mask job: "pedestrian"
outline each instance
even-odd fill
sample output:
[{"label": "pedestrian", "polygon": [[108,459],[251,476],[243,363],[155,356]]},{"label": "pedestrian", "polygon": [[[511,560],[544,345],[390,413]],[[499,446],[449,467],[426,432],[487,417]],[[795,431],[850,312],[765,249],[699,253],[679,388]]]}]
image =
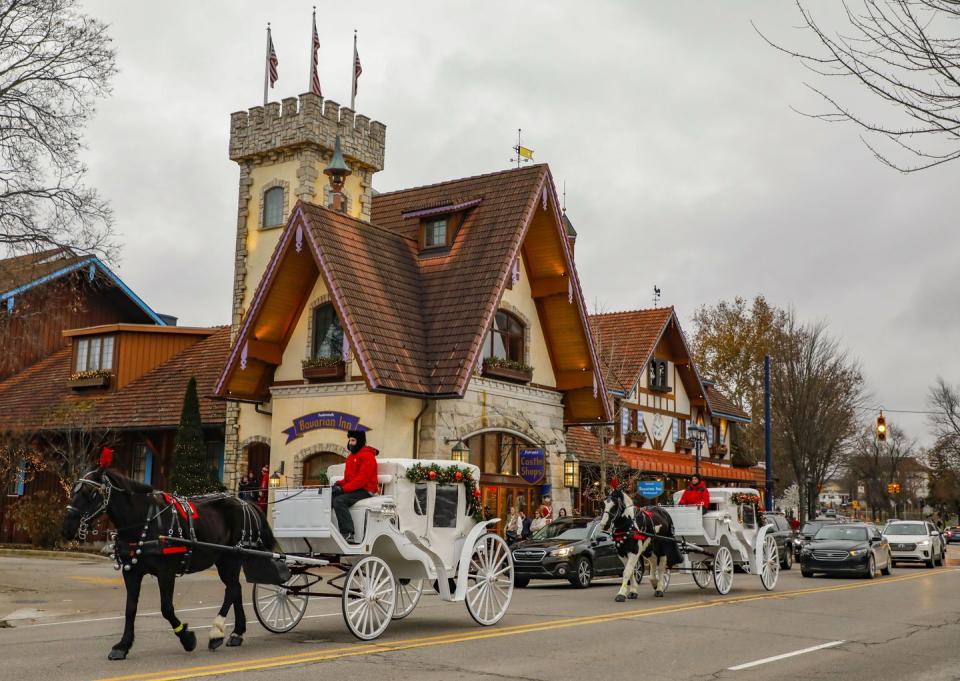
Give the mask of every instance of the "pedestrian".
[{"label": "pedestrian", "polygon": [[536,510],[534,519],[531,522],[530,528],[532,533],[535,533],[547,525],[547,521],[541,514],[540,510]]},{"label": "pedestrian", "polygon": [[524,512],[521,509],[518,514],[521,529],[520,536],[522,540],[528,539],[531,535],[531,519],[526,516]]},{"label": "pedestrian", "polygon": [[264,465],[261,470],[259,489],[258,504],[262,512],[266,513],[267,501],[269,485],[269,469],[267,465]]},{"label": "pedestrian", "polygon": [[553,516],[551,498],[548,496],[544,496],[541,503],[540,512],[542,518],[546,520],[547,524],[551,521]]},{"label": "pedestrian", "polygon": [[250,500],[250,490],[251,486],[250,483],[251,475],[249,471],[244,474],[239,483],[238,488],[238,495],[241,500],[248,501]]},{"label": "pedestrian", "polygon": [[508,509],[508,515],[504,527],[504,536],[509,546],[519,539],[518,523],[517,522],[518,518],[515,506]]},{"label": "pedestrian", "polygon": [[563,518],[567,517],[567,510],[563,507],[561,507],[558,512],[558,518]]}]

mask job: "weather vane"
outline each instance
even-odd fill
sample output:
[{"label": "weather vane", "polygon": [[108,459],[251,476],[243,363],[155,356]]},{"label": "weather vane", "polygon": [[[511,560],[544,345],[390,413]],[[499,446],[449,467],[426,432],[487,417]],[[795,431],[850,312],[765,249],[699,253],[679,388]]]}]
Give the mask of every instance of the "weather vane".
[{"label": "weather vane", "polygon": [[654,285],[653,290],[653,306],[658,308],[661,296],[661,292],[660,288],[656,285]]},{"label": "weather vane", "polygon": [[521,138],[522,129],[518,128],[518,140],[517,145],[513,147],[516,157],[509,159],[510,163],[516,163],[518,168],[520,168],[522,163],[530,163],[533,159],[533,150],[522,145]]}]

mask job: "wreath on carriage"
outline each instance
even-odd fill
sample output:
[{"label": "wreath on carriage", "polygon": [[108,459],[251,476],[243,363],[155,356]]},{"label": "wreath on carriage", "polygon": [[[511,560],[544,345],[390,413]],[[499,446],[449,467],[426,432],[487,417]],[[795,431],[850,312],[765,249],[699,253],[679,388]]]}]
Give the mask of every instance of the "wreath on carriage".
[{"label": "wreath on carriage", "polygon": [[762,527],[764,524],[764,514],[759,495],[747,493],[736,493],[731,496],[731,501],[741,506],[746,505],[753,505],[754,511],[757,522],[757,527]]},{"label": "wreath on carriage", "polygon": [[421,464],[416,464],[406,470],[406,478],[413,483],[436,482],[440,484],[464,484],[468,497],[468,511],[476,522],[482,522],[487,519],[480,501],[481,495],[477,482],[473,476],[473,472],[470,468],[459,466],[442,466],[438,464],[425,465]]}]

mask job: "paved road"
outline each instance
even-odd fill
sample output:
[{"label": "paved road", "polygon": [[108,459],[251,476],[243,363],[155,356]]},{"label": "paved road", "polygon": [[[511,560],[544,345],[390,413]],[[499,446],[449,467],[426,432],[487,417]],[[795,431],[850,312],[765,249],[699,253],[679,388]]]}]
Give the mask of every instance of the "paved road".
[{"label": "paved road", "polygon": [[[211,678],[262,680],[336,678],[391,680],[506,679],[633,679],[651,676],[672,679],[840,679],[903,680],[960,679],[960,569],[897,568],[893,576],[874,579],[803,579],[797,570],[782,574],[776,592],[764,592],[757,577],[737,574],[733,592],[726,597],[696,588],[687,576],[677,575],[665,599],[654,599],[645,582],[639,601],[613,603],[616,588],[608,581],[585,591],[548,583],[516,591],[510,613],[496,628],[476,627],[462,605],[446,604],[426,595],[410,618],[394,624],[374,645],[357,642],[344,629],[338,601],[316,599],[296,631],[274,636],[253,623],[242,648],[207,652],[204,639],[194,654],[184,652],[157,611],[158,598],[152,581],[145,584],[135,646],[126,662],[107,662],[106,654],[121,632],[122,585],[108,563],[94,559],[75,561],[0,557],[0,623],[0,679],[22,681],[114,679],[128,681]],[[215,574],[201,574],[178,581],[177,603],[182,617],[204,638],[221,593]],[[766,662],[762,660],[807,650],[799,654]]]}]

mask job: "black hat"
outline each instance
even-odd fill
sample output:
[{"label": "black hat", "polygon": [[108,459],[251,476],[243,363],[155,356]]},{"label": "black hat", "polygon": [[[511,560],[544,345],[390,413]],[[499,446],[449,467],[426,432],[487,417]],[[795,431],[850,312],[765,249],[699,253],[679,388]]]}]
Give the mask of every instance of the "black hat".
[{"label": "black hat", "polygon": [[359,430],[350,430],[347,432],[348,438],[355,438],[357,441],[358,448],[364,446],[366,443],[366,438],[365,431]]}]

